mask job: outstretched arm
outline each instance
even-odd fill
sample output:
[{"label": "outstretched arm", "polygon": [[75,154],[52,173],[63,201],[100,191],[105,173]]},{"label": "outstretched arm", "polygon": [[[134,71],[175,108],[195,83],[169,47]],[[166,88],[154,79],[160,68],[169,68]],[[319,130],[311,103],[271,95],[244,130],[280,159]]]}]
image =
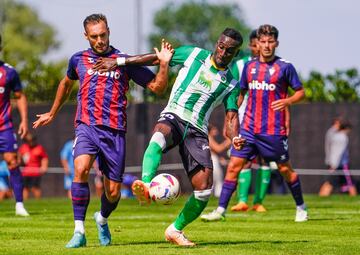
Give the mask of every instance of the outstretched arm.
[{"label": "outstretched arm", "polygon": [[[155,53],[139,54],[141,55],[130,56],[126,58],[125,57],[111,58],[99,58],[93,67],[95,71],[103,72],[110,71],[115,69],[119,66],[129,65],[146,66],[150,66],[159,65],[160,61],[158,57],[158,55],[155,51]],[[162,38],[162,45],[165,41],[164,38],[163,40]]]},{"label": "outstretched arm", "polygon": [[46,125],[53,121],[53,120],[63,104],[64,104],[66,100],[70,94],[72,89],[75,82],[76,81],[69,79],[66,75],[60,82],[57,91],[51,110],[49,112],[41,114],[37,114],[38,119],[34,122],[33,123],[33,128],[37,128],[37,127]]},{"label": "outstretched arm", "polygon": [[159,61],[159,68],[158,72],[153,80],[147,84],[147,87],[154,93],[158,95],[160,95],[164,93],[166,89],[168,82],[169,63],[173,55],[174,51],[173,47],[169,43],[162,40],[161,47],[161,51],[160,51],[156,48],[154,48],[157,58]]},{"label": "outstretched arm", "polygon": [[24,138],[28,131],[28,112],[27,99],[25,95],[22,91],[16,91],[18,92],[14,92],[14,95],[17,100],[17,106],[21,119],[20,125],[19,126],[18,133],[22,139]]}]

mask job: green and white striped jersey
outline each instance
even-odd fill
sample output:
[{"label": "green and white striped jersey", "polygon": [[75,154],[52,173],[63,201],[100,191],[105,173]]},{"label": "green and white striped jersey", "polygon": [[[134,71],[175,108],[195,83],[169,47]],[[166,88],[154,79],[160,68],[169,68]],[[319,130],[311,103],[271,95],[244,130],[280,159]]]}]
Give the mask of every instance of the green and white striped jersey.
[{"label": "green and white striped jersey", "polygon": [[207,134],[208,121],[213,109],[224,102],[225,109],[237,111],[237,100],[240,90],[238,82],[233,76],[230,69],[222,70],[217,69],[210,63],[211,52],[200,48],[189,46],[183,46],[176,49],[174,54],[170,63],[171,66],[178,65],[182,65],[172,89],[168,103],[162,113],[170,112],[175,114],[185,121],[189,122],[195,127]]}]

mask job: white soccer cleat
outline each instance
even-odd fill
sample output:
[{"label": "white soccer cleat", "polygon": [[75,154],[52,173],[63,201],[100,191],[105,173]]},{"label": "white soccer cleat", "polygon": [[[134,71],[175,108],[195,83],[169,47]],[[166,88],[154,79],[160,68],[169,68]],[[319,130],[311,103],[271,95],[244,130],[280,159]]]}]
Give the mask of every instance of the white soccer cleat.
[{"label": "white soccer cleat", "polygon": [[296,209],[296,213],[295,222],[303,222],[308,220],[308,212],[306,206],[304,209],[299,207]]},{"label": "white soccer cleat", "polygon": [[16,213],[14,213],[18,216],[21,216],[26,217],[30,216],[29,214],[24,207],[16,207]]},{"label": "white soccer cleat", "polygon": [[225,216],[217,211],[218,210],[215,210],[207,214],[204,214],[200,217],[202,221],[208,222],[213,221],[225,221]]},{"label": "white soccer cleat", "polygon": [[196,245],[196,244],[187,239],[188,238],[184,235],[183,231],[176,230],[172,223],[166,230],[165,233],[165,240],[166,240],[172,243],[176,244],[180,246],[191,247]]}]

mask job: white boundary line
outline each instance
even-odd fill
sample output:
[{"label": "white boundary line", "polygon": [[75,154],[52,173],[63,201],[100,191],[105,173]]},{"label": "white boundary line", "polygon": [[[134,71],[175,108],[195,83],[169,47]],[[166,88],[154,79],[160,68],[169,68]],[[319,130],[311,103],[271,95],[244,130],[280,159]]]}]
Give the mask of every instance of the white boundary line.
[{"label": "white boundary line", "polygon": [[[328,170],[324,169],[299,169],[295,168],[295,170],[299,175],[310,176],[318,175],[322,176],[329,175],[344,175],[343,171],[339,170],[335,171],[334,173],[330,173]],[[172,164],[164,164],[160,165],[158,170],[164,171],[166,170],[170,172],[172,171],[179,170],[183,169],[183,164],[181,163],[176,163]],[[125,173],[140,173],[141,171],[141,166],[130,166],[125,168]],[[51,173],[60,174],[64,173],[63,168],[59,167],[52,167],[48,168],[48,173]],[[352,176],[360,176],[360,169],[352,169],[350,170],[349,170]],[[90,174],[94,174],[93,170]]]}]

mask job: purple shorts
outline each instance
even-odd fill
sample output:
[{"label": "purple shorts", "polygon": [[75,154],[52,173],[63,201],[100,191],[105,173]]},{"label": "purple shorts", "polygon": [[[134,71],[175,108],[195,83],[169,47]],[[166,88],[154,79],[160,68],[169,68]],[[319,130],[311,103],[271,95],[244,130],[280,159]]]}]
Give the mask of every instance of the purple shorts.
[{"label": "purple shorts", "polygon": [[122,182],[125,165],[126,144],[125,141],[125,132],[104,126],[91,126],[81,123],[75,128],[75,137],[73,151],[74,159],[78,156],[83,154],[92,155],[96,155],[99,164],[99,168],[104,175],[109,179],[118,182]]},{"label": "purple shorts", "polygon": [[241,136],[246,139],[246,144],[243,149],[239,151],[231,147],[231,156],[243,158],[250,160],[254,159],[258,155],[262,156],[266,162],[274,161],[279,163],[283,163],[289,161],[288,142],[288,137],[281,135],[273,135],[253,134],[245,131],[241,131]]},{"label": "purple shorts", "polygon": [[11,152],[16,152],[18,148],[18,146],[15,132],[14,132],[13,128],[9,128],[9,129],[1,131],[0,132],[0,153]]}]

